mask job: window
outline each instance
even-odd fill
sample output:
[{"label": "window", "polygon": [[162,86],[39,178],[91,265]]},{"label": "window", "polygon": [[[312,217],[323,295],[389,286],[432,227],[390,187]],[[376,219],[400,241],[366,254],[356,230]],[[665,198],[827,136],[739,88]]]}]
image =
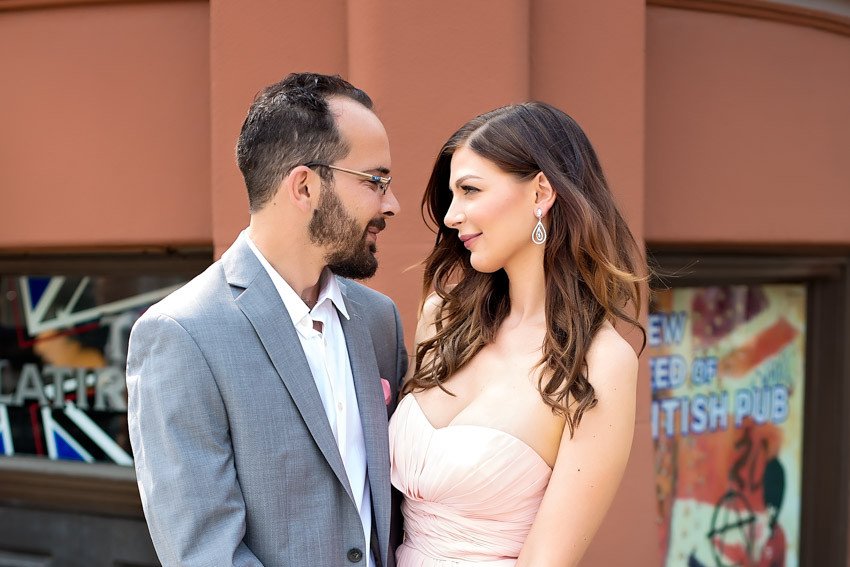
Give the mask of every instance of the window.
[{"label": "window", "polygon": [[[211,262],[211,252],[203,250],[165,254],[0,257],[0,487],[0,501],[20,498],[22,493],[33,492],[40,504],[50,504],[51,495],[70,475],[85,484],[87,477],[94,483],[77,498],[80,509],[89,509],[106,486],[100,481],[124,482],[124,509],[138,508],[127,425],[127,400],[125,371],[129,334],[134,322],[148,308],[200,272]],[[43,491],[33,490],[32,482],[43,482]],[[73,508],[66,493],[58,500]]]},{"label": "window", "polygon": [[652,397],[649,413],[655,451],[656,494],[661,552],[664,565],[834,565],[846,561],[848,452],[834,450],[850,442],[850,387],[850,361],[843,349],[850,339],[850,287],[848,283],[849,258],[842,256],[811,256],[770,254],[684,254],[673,251],[654,253],[662,274],[676,274],[656,280],[648,323],[648,349]]}]

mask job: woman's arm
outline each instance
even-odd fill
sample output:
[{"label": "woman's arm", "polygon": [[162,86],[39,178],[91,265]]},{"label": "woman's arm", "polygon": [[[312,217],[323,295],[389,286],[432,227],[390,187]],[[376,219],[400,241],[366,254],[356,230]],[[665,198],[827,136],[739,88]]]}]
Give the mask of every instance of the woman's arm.
[{"label": "woman's arm", "polygon": [[638,364],[634,350],[610,325],[606,325],[595,337],[587,356],[588,378],[595,390],[598,401],[597,406],[586,412],[571,439],[568,428],[564,430],[551,478],[532,528],[519,556],[517,567],[574,566],[578,564],[605,516],[620,483],[629,457],[634,429]]}]

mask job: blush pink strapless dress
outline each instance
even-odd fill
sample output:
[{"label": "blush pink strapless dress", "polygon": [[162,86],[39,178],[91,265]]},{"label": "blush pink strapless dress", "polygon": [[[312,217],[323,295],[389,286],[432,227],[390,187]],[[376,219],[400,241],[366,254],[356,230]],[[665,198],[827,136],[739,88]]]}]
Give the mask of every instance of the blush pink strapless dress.
[{"label": "blush pink strapless dress", "polygon": [[473,425],[450,425],[437,429],[430,424],[413,395],[407,395],[399,404],[389,424],[389,431],[392,483],[405,497],[402,506],[404,520],[405,538],[396,555],[398,567],[513,567],[534,520],[551,474],[549,466],[531,447],[512,435],[490,427]]}]

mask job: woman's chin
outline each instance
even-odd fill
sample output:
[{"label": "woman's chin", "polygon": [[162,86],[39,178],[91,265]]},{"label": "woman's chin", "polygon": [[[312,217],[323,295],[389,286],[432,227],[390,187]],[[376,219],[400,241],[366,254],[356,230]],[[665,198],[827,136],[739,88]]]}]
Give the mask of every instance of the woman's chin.
[{"label": "woman's chin", "polygon": [[485,273],[492,273],[498,271],[502,267],[495,263],[479,256],[473,253],[470,257],[470,263],[473,269],[474,269],[478,272]]}]

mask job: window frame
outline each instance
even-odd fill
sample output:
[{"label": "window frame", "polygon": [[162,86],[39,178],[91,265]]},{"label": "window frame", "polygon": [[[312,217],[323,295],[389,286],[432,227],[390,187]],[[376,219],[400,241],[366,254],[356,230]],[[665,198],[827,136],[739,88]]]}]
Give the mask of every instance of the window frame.
[{"label": "window frame", "polygon": [[730,250],[701,250],[696,247],[678,247],[651,246],[647,249],[652,270],[651,289],[738,284],[803,283],[807,285],[806,381],[804,407],[800,559],[800,566],[844,565],[848,558],[848,509],[850,505],[850,385],[850,304],[850,250],[809,250],[779,251],[770,249]]}]

